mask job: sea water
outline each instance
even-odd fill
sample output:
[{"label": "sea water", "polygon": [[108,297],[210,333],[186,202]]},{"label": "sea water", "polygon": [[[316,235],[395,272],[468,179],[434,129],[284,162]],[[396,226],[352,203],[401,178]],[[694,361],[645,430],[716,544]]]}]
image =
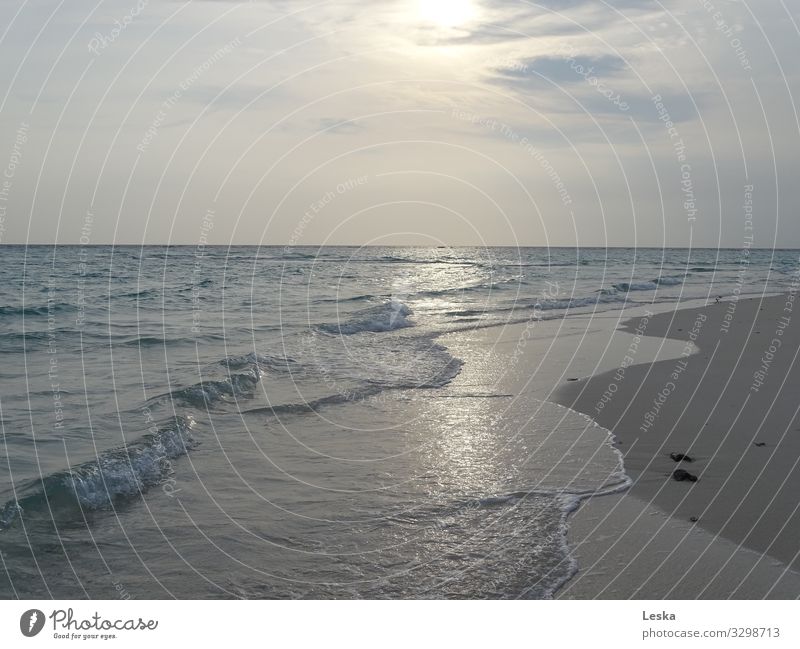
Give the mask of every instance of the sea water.
[{"label": "sea water", "polygon": [[584,499],[624,489],[628,481],[609,433],[586,417],[547,401],[508,394],[469,353],[455,355],[441,336],[659,303],[735,298],[779,291],[796,280],[797,254],[789,251],[495,248],[399,248],[4,246],[0,251],[0,597],[246,597],[549,598],[577,570],[567,542],[568,515]]}]

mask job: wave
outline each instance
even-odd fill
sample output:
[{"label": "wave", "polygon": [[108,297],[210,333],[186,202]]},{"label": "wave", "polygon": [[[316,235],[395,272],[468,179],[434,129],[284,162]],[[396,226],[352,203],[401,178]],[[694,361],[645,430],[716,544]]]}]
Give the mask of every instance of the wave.
[{"label": "wave", "polygon": [[54,336],[58,338],[65,336],[69,336],[75,334],[75,329],[68,327],[59,327],[52,330],[39,330],[27,329],[23,331],[10,332],[0,334],[0,341],[27,342],[48,341]]},{"label": "wave", "polygon": [[73,304],[59,302],[55,303],[36,306],[0,306],[0,317],[5,316],[47,316],[59,312],[72,310],[76,309]]},{"label": "wave", "polygon": [[142,290],[136,291],[120,294],[113,296],[117,298],[138,299],[145,299],[153,297],[158,297],[160,294],[158,290],[154,289],[144,289]]},{"label": "wave", "polygon": [[[136,336],[116,335],[110,336],[106,333],[94,336],[103,339],[105,343],[112,346],[135,347],[145,347],[179,345],[190,343],[194,343],[201,340],[210,341],[224,340],[226,336],[219,334],[207,334],[202,336],[196,335],[191,338],[173,338],[158,336]],[[83,333],[84,337],[91,334]]]},{"label": "wave", "polygon": [[459,374],[464,363],[461,359],[452,356],[444,346],[432,341],[430,335],[418,338],[403,338],[399,347],[387,348],[383,342],[361,345],[356,359],[334,351],[329,361],[313,357],[305,364],[290,359],[291,371],[303,375],[328,376],[332,385],[339,381],[339,387],[335,393],[299,402],[270,404],[243,411],[249,413],[293,414],[313,412],[328,406],[363,401],[387,390],[433,389],[445,386]]},{"label": "wave", "polygon": [[[360,348],[357,371],[350,367],[340,368],[343,379],[355,379],[363,386],[352,392],[347,392],[342,399],[335,395],[300,404],[285,404],[263,408],[280,412],[297,412],[311,410],[318,406],[344,401],[361,399],[387,388],[429,388],[444,386],[457,375],[463,363],[449,354],[444,346],[434,343],[426,337],[405,340],[404,350],[414,361],[405,364],[396,356],[385,357],[386,350],[381,343]],[[228,373],[224,378],[204,381],[154,397],[151,403],[171,399],[192,407],[203,409],[218,403],[236,402],[239,397],[251,397],[265,373],[291,376],[295,379],[329,373],[334,359],[325,360],[316,356],[301,361],[291,357],[251,352],[243,354],[232,355],[210,365],[212,374],[214,365],[224,367]],[[342,363],[342,356],[333,350],[334,357]],[[162,339],[154,338],[152,344],[160,344]],[[376,349],[381,355],[376,357]]]},{"label": "wave", "polygon": [[176,341],[172,341],[168,339],[155,336],[140,336],[114,344],[129,347],[145,347],[169,344],[171,342],[178,342]]},{"label": "wave", "polygon": [[468,309],[447,311],[445,315],[460,317],[484,317],[489,314],[506,313],[531,310],[540,311],[558,311],[595,306],[602,304],[627,303],[631,300],[624,294],[612,289],[603,289],[591,296],[576,296],[572,297],[540,299],[534,298],[526,298],[515,300],[506,306],[494,306],[490,309]]},{"label": "wave", "polygon": [[518,288],[527,283],[522,276],[515,276],[494,281],[466,286],[435,290],[423,291],[415,295],[427,297],[434,297],[475,292],[500,290],[504,287],[511,285]]},{"label": "wave", "polygon": [[78,510],[98,510],[110,507],[118,500],[134,497],[159,484],[164,484],[165,479],[174,471],[170,461],[187,454],[194,444],[191,432],[195,421],[190,417],[176,417],[171,424],[124,447],[103,452],[98,458],[33,481],[22,491],[28,491],[25,495],[7,502],[0,510],[0,529],[8,528],[16,519],[36,512],[54,516],[62,512],[70,514]]},{"label": "wave", "polygon": [[657,285],[664,286],[680,285],[684,283],[686,278],[685,276],[664,276],[660,277],[656,280]]},{"label": "wave", "polygon": [[445,346],[432,341],[430,337],[422,337],[416,340],[405,340],[406,352],[399,357],[386,357],[378,356],[369,363],[369,356],[365,353],[367,364],[362,369],[366,371],[366,384],[383,389],[426,389],[443,387],[451,382],[461,371],[464,361],[451,355]]},{"label": "wave", "polygon": [[231,370],[238,370],[245,369],[251,372],[256,372],[268,371],[276,373],[290,373],[301,370],[300,364],[293,358],[286,356],[275,356],[253,352],[241,355],[229,356],[218,363]]},{"label": "wave", "polygon": [[591,262],[583,260],[572,260],[574,261],[562,262],[518,262],[500,261],[495,264],[498,267],[521,268],[525,268],[529,267],[534,268],[569,267],[573,267],[579,265],[590,265]]},{"label": "wave", "polygon": [[212,278],[207,278],[200,281],[191,285],[176,290],[177,293],[183,293],[190,292],[194,291],[199,288],[206,288],[213,285],[214,281]]},{"label": "wave", "polygon": [[315,302],[322,303],[333,303],[340,304],[352,302],[360,302],[372,300],[380,298],[390,299],[390,296],[386,294],[363,294],[346,298],[335,297],[331,298],[318,298]]},{"label": "wave", "polygon": [[400,390],[405,389],[436,388],[446,386],[460,371],[464,363],[460,359],[452,358],[452,360],[433,376],[424,378],[419,381],[409,380],[405,383],[401,381],[388,385],[379,381],[338,393],[324,396],[305,402],[280,404],[257,407],[242,412],[249,414],[299,414],[311,412],[316,412],[320,409],[327,406],[358,402],[367,400],[388,389]]},{"label": "wave", "polygon": [[[283,255],[276,257],[267,257],[259,256],[258,261],[283,261],[287,259],[294,260],[310,259],[315,259],[319,257],[321,253],[320,252],[310,253],[304,253],[294,250],[290,247],[287,247],[284,251]],[[345,258],[328,258],[334,260],[341,260]]]},{"label": "wave", "polygon": [[652,280],[640,282],[625,282],[614,284],[609,288],[599,290],[602,295],[610,295],[616,293],[626,293],[634,291],[652,291],[662,286],[673,286],[682,284],[685,280],[685,276],[662,276]]},{"label": "wave", "polygon": [[647,281],[643,282],[633,282],[629,283],[625,282],[612,285],[612,290],[619,292],[626,292],[648,290],[655,290],[659,284],[655,281]]},{"label": "wave", "polygon": [[415,326],[409,317],[413,313],[411,309],[400,301],[392,299],[383,303],[383,304],[356,312],[349,321],[343,322],[322,324],[317,326],[318,330],[330,334],[351,335],[364,332],[385,332]]},{"label": "wave", "polygon": [[153,401],[158,401],[169,398],[195,408],[205,409],[218,403],[234,401],[241,396],[248,397],[252,395],[263,374],[258,364],[254,363],[247,371],[235,374],[231,373],[226,377],[220,380],[203,381],[191,386],[174,390],[166,395],[155,396]]},{"label": "wave", "polygon": [[330,395],[303,402],[278,404],[258,407],[242,411],[245,414],[271,414],[275,415],[288,414],[300,414],[312,412],[316,412],[321,408],[326,406],[363,401],[381,392],[382,388],[375,386],[370,386]]},{"label": "wave", "polygon": [[625,296],[615,295],[602,295],[598,296],[573,297],[562,299],[553,298],[539,301],[539,308],[544,311],[553,310],[561,310],[578,308],[592,306],[601,303],[613,303],[626,301]]}]

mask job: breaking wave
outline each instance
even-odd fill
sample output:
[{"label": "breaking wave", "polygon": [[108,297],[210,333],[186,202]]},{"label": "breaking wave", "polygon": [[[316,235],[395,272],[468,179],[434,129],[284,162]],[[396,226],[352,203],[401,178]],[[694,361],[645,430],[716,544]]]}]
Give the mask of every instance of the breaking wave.
[{"label": "breaking wave", "polygon": [[408,317],[413,314],[410,308],[398,300],[390,300],[380,305],[356,312],[350,320],[343,322],[322,324],[317,327],[320,331],[330,334],[350,335],[365,332],[385,332],[414,326],[414,323]]},{"label": "breaking wave", "polygon": [[71,513],[76,509],[92,511],[107,508],[119,499],[134,497],[163,482],[172,472],[171,460],[187,454],[194,444],[191,431],[195,421],[190,417],[176,417],[172,423],[124,447],[103,452],[97,458],[33,481],[23,490],[28,493],[6,503],[0,510],[0,529],[6,528],[20,517],[36,513],[57,515],[61,512]]},{"label": "breaking wave", "polygon": [[166,396],[189,406],[201,409],[210,407],[218,403],[235,401],[239,397],[246,397],[251,396],[262,376],[262,372],[258,364],[254,363],[247,371],[240,373],[231,373],[226,377],[220,380],[214,380],[204,381],[191,386],[175,390],[166,395],[154,398],[162,401]]}]

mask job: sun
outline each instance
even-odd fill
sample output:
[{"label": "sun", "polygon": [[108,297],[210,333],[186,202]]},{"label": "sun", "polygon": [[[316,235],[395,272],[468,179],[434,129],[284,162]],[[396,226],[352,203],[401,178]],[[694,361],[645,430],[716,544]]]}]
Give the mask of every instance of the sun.
[{"label": "sun", "polygon": [[418,13],[421,20],[445,28],[451,28],[460,26],[470,21],[475,17],[476,9],[472,0],[418,0]]}]

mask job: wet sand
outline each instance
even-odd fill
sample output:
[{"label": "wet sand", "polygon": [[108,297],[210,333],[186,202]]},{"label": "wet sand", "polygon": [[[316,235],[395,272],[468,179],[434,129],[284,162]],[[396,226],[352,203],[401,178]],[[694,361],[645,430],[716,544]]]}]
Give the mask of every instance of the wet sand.
[{"label": "wet sand", "polygon": [[[799,597],[798,576],[786,568],[800,569],[800,397],[797,358],[800,346],[800,306],[789,295],[726,302],[627,320],[620,329],[636,339],[682,341],[686,344],[679,357],[655,362],[640,358],[634,344],[616,369],[562,384],[553,399],[592,417],[613,432],[634,485],[624,496],[593,500],[574,517],[571,536],[583,570],[561,596],[590,597]],[[677,468],[690,472],[698,481],[676,481],[672,474]],[[689,454],[693,462],[674,462],[670,453]],[[622,569],[629,573],[621,579],[614,575]]]}]

